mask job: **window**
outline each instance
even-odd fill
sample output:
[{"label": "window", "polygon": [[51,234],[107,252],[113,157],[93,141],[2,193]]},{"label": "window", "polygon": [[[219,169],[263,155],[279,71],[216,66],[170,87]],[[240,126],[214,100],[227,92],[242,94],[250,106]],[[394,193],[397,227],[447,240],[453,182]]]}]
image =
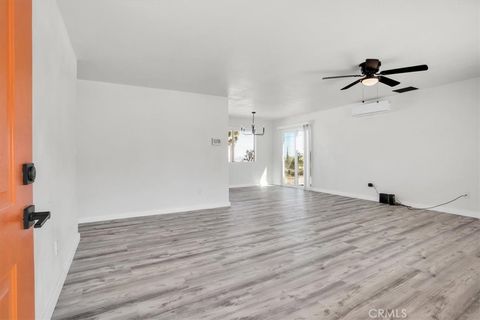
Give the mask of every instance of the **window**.
[{"label": "window", "polygon": [[255,162],[255,136],[251,135],[243,135],[240,131],[234,130],[230,130],[228,133],[228,162]]}]

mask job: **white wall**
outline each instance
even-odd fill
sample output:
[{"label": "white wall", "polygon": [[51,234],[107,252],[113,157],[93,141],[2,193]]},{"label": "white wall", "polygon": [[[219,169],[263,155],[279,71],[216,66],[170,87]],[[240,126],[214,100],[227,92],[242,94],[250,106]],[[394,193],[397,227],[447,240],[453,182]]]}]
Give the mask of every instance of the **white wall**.
[{"label": "white wall", "polygon": [[[395,193],[399,200],[414,205],[430,205],[442,203],[466,192],[470,192],[470,198],[457,201],[440,209],[444,211],[480,216],[479,155],[480,141],[479,124],[479,100],[478,96],[479,78],[440,87],[396,95],[388,99],[392,102],[393,110],[386,113],[363,117],[352,117],[350,107],[346,106],[280,120],[275,123],[275,127],[311,120],[313,133],[312,178],[313,188],[318,190],[368,199],[377,199],[373,189],[367,187],[367,182],[374,182],[382,192]],[[281,135],[277,129],[274,141],[274,160],[281,157]],[[280,162],[275,161],[274,182],[280,183],[281,171]]]},{"label": "white wall", "polygon": [[[256,118],[255,122],[259,128],[264,127],[266,131],[264,136],[258,136],[256,139],[256,162],[237,162],[229,163],[229,183],[230,187],[238,187],[270,184],[272,180],[272,170],[271,166],[272,154],[272,141],[273,136],[272,131],[272,122],[261,118]],[[248,126],[252,122],[252,117],[229,117],[229,128],[232,129],[238,130],[242,127]]]},{"label": "white wall", "polygon": [[477,112],[477,168],[478,172],[477,177],[477,213],[479,217],[480,215],[480,78],[476,78],[476,90]]},{"label": "white wall", "polygon": [[478,144],[478,153],[477,157],[478,171],[479,173],[477,177],[478,191],[478,206],[480,211],[480,79],[477,79],[477,85],[476,96],[477,102],[479,105],[477,108],[477,114],[478,118],[477,122],[478,136],[477,134],[478,140],[477,139]]},{"label": "white wall", "polygon": [[[174,91],[78,80],[77,106],[78,110],[77,128],[79,217],[81,222],[123,217],[210,208],[229,205],[228,192],[228,174],[226,136],[228,125],[227,98]],[[211,146],[211,138],[222,138],[222,146]]]},{"label": "white wall", "polygon": [[[50,319],[72,260],[79,238],[77,227],[76,198],[75,149],[74,125],[76,85],[76,59],[55,0],[34,0],[33,5],[33,159],[37,168],[37,179],[34,185],[34,203],[39,211],[51,210],[52,218],[40,229],[36,229],[34,234],[35,242],[35,273],[36,319]],[[55,253],[55,243],[58,247]]]}]

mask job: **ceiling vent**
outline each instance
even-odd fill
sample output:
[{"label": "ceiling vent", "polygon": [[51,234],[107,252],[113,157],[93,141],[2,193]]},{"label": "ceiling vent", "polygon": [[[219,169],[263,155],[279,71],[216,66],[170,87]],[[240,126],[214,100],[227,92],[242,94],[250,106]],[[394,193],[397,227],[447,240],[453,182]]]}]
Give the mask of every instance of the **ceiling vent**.
[{"label": "ceiling vent", "polygon": [[407,87],[406,87],[399,89],[393,90],[393,92],[402,93],[410,91],[418,90],[418,88],[411,86]]}]

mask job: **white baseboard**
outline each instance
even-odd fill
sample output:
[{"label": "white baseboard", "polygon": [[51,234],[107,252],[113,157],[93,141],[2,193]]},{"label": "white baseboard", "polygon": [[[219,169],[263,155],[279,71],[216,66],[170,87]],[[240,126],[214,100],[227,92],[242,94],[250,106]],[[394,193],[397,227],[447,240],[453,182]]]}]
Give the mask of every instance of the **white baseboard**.
[{"label": "white baseboard", "polygon": [[63,263],[62,273],[58,279],[57,283],[53,291],[48,300],[47,306],[44,310],[40,316],[35,317],[40,320],[51,319],[59,297],[67,276],[80,240],[80,235],[81,234],[77,233],[74,238],[71,244],[67,249],[66,258]]},{"label": "white baseboard", "polygon": [[371,196],[356,194],[345,192],[333,190],[325,189],[310,187],[308,190],[316,192],[324,193],[341,196],[371,201],[378,201],[378,197],[373,195]]},{"label": "white baseboard", "polygon": [[250,187],[265,187],[274,186],[274,184],[241,184],[239,185],[231,185],[230,184],[229,189],[241,188]]},{"label": "white baseboard", "polygon": [[241,184],[239,185],[230,185],[229,187],[230,189],[235,188],[253,187],[257,187],[261,185],[259,184]]},{"label": "white baseboard", "polygon": [[[336,195],[365,200],[371,201],[378,202],[378,196],[371,196],[355,194],[345,192],[316,188],[310,188],[309,190],[311,191],[330,194]],[[469,210],[452,208],[450,207],[441,206],[430,210],[433,211],[471,217],[480,219],[480,212]],[[426,204],[421,204],[404,201],[403,204],[414,207],[421,208],[433,206]]]},{"label": "white baseboard", "polygon": [[158,215],[178,213],[211,209],[227,207],[231,206],[231,202],[221,202],[223,203],[218,203],[199,205],[189,206],[185,207],[173,208],[160,209],[147,211],[133,212],[126,212],[122,213],[105,215],[79,218],[78,223],[87,223],[105,221],[138,217]]}]

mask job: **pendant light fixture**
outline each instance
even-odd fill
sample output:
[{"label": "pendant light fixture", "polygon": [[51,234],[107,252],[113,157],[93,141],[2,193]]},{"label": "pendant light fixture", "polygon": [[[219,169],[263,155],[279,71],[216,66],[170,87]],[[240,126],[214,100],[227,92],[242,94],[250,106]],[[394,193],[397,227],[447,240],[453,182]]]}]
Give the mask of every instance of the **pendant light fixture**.
[{"label": "pendant light fixture", "polygon": [[262,127],[262,132],[257,132],[256,126],[255,123],[255,116],[256,112],[254,110],[252,113],[252,119],[251,130],[249,131],[246,129],[242,127],[241,130],[241,131],[244,135],[248,135],[263,136],[265,133],[265,129],[266,128]]}]

